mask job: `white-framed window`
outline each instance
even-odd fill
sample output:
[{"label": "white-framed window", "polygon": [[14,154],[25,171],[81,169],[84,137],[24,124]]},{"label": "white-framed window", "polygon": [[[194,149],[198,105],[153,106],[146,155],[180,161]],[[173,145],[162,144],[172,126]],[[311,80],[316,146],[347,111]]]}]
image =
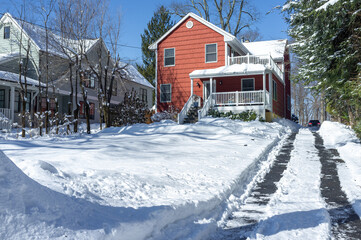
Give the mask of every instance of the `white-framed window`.
[{"label": "white-framed window", "polygon": [[245,78],[243,79],[242,80],[242,91],[254,91],[255,89],[255,82],[254,78]]},{"label": "white-framed window", "polygon": [[206,44],[205,47],[205,59],[206,63],[218,62],[217,61],[217,44],[215,43],[213,44]]},{"label": "white-framed window", "polygon": [[142,88],[140,88],[140,100],[144,102],[147,102],[147,90]]},{"label": "white-framed window", "polygon": [[0,108],[5,108],[5,89],[0,89]]},{"label": "white-framed window", "polygon": [[273,100],[277,101],[277,84],[273,79],[273,86],[272,90],[273,92],[272,97],[273,95]]},{"label": "white-framed window", "polygon": [[4,29],[4,39],[10,39],[10,26],[5,26]]},{"label": "white-framed window", "polygon": [[164,49],[164,66],[175,66],[175,48],[166,48],[168,49]]},{"label": "white-framed window", "polygon": [[160,102],[171,102],[171,84],[161,84],[160,87]]},{"label": "white-framed window", "polygon": [[291,110],[291,99],[290,95],[287,95],[287,108],[290,112]]}]

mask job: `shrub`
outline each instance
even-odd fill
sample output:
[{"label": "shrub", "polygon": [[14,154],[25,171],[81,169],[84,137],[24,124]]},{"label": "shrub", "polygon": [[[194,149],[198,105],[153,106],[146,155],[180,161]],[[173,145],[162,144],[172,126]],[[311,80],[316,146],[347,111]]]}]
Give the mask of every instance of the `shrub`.
[{"label": "shrub", "polygon": [[260,116],[256,115],[258,114],[252,110],[249,110],[238,113],[233,113],[232,111],[223,113],[224,112],[219,112],[218,110],[214,109],[210,109],[208,113],[208,115],[216,118],[222,117],[224,118],[228,118],[233,120],[252,121],[256,120],[263,121],[265,120]]}]

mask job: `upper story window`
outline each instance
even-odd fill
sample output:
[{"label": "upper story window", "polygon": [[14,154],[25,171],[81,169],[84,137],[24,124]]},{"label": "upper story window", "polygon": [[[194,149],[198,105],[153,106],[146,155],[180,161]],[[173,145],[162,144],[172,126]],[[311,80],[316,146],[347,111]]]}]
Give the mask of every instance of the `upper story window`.
[{"label": "upper story window", "polygon": [[175,66],[175,48],[167,48],[169,49],[164,49],[164,65],[167,66]]},{"label": "upper story window", "polygon": [[171,102],[171,84],[161,84],[160,87],[160,102]]},{"label": "upper story window", "polygon": [[215,62],[217,62],[217,45],[216,43],[214,44],[206,44],[205,47],[205,55],[206,63]]},{"label": "upper story window", "polygon": [[247,79],[242,79],[242,91],[254,91],[255,89],[254,79],[252,78],[245,78]]},{"label": "upper story window", "polygon": [[4,39],[9,39],[10,37],[10,26],[5,26],[4,29]]},{"label": "upper story window", "polygon": [[147,90],[142,88],[140,88],[140,97],[141,101],[146,102],[147,102]]}]

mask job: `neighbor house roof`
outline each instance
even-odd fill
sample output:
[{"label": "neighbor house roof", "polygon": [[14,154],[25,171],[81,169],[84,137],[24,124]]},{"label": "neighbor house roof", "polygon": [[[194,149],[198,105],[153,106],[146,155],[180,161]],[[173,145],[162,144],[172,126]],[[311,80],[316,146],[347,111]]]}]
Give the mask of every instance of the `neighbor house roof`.
[{"label": "neighbor house roof", "polygon": [[[18,83],[19,81],[19,75],[15,73],[4,71],[0,71],[0,80],[4,80],[10,82]],[[27,84],[28,85],[39,86],[39,81],[28,77],[26,78]],[[26,82],[24,76],[21,77],[22,83]],[[40,84],[45,87],[45,84],[43,83]]]},{"label": "neighbor house roof", "polygon": [[177,23],[167,32],[160,38],[155,42],[149,46],[149,49],[154,50],[156,50],[159,43],[163,40],[171,33],[181,24],[187,19],[191,17],[196,20],[210,28],[216,32],[224,36],[224,41],[226,42],[236,49],[241,51],[245,53],[248,53],[248,51],[244,46],[236,37],[222,29],[193,13],[189,13],[185,16]]},{"label": "neighbor house roof", "polygon": [[121,71],[122,71],[124,77],[128,80],[142,85],[150,88],[154,89],[154,87],[148,80],[143,77],[133,65],[121,62],[120,61],[119,66],[123,68]]}]

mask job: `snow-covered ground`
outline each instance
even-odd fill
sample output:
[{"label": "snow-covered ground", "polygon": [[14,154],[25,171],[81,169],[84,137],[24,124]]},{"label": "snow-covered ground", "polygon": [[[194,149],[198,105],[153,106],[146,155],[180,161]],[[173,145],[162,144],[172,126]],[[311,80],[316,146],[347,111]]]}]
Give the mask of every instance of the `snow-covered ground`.
[{"label": "snow-covered ground", "polygon": [[319,133],[323,138],[325,147],[330,148],[337,149],[340,155],[340,158],[345,161],[345,164],[338,164],[338,172],[342,188],[345,192],[349,200],[353,206],[357,214],[361,217],[361,143],[357,138],[353,130],[349,127],[337,122],[331,122],[327,121],[322,123]]},{"label": "snow-covered ground", "polygon": [[0,149],[6,154],[0,153],[0,239],[94,239],[141,239],[200,238],[196,231],[203,232],[214,225],[216,221],[212,216],[219,216],[224,209],[222,204],[236,191],[241,193],[240,185],[244,187],[250,182],[270,150],[291,131],[290,125],[285,121],[278,123],[243,122],[226,119],[207,118],[196,124],[180,125],[167,121],[150,125],[140,124],[128,127],[111,128],[89,135],[82,134],[74,136],[50,137],[39,137],[25,140],[15,138],[10,135],[0,135]]}]

